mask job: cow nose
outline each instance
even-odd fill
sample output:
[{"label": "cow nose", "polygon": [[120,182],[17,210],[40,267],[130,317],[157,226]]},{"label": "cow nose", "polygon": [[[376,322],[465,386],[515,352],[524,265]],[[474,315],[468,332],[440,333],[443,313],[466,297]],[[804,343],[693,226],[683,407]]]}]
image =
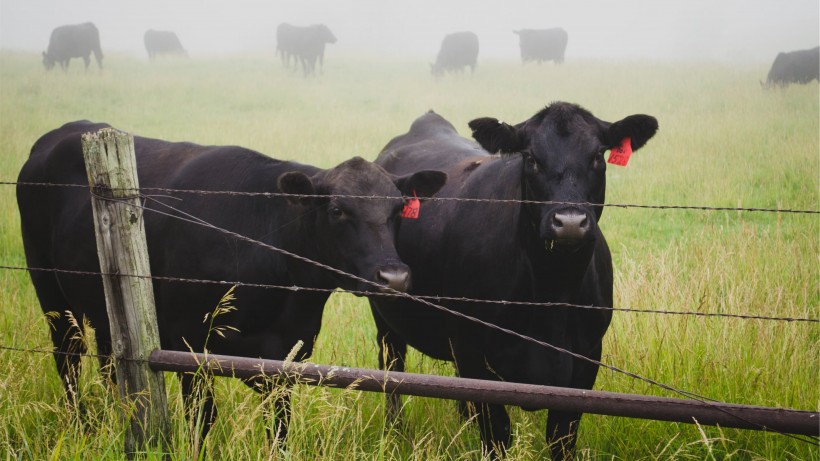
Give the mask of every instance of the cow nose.
[{"label": "cow nose", "polygon": [[379,270],[377,280],[380,283],[393,290],[404,292],[409,288],[410,276],[409,270],[401,268],[391,268]]},{"label": "cow nose", "polygon": [[584,238],[590,230],[590,222],[586,214],[572,210],[564,210],[554,213],[552,220],[552,227],[557,240],[579,240]]}]

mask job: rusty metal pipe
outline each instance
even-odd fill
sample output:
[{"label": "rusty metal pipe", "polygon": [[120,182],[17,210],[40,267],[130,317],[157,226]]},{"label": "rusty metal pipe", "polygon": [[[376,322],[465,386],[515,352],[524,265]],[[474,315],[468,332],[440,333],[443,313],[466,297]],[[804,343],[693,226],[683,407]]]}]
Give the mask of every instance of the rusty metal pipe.
[{"label": "rusty metal pipe", "polygon": [[820,412],[732,404],[599,391],[407,373],[247,358],[173,351],[154,350],[149,357],[149,366],[157,371],[194,372],[201,370],[220,376],[247,378],[263,375],[279,377],[293,383],[355,389],[366,391],[520,406],[528,408],[547,409],[707,425],[778,432],[814,436],[820,436]]}]

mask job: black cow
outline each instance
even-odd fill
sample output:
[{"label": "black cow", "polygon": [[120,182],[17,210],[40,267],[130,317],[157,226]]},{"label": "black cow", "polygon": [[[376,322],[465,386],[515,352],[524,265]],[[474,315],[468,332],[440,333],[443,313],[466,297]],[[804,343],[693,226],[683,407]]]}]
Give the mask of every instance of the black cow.
[{"label": "black cow", "polygon": [[[145,202],[147,209],[144,216],[152,275],[303,287],[308,290],[271,289],[243,286],[235,288],[235,310],[214,320],[225,336],[213,333],[203,318],[214,311],[227,287],[156,280],[154,286],[162,348],[170,350],[191,350],[283,360],[298,341],[304,343],[296,358],[309,357],[320,328],[323,306],[335,286],[350,290],[407,289],[410,273],[395,251],[394,240],[403,203],[402,194],[428,196],[443,185],[445,174],[427,171],[400,177],[389,176],[382,168],[357,157],[325,170],[292,162],[277,160],[237,146],[206,146],[138,137],[134,138],[140,187],[247,192],[284,192],[318,197],[252,197],[162,192]],[[99,272],[89,191],[81,188],[18,186],[17,195],[26,258],[30,267]],[[57,368],[68,395],[77,391],[79,358],[64,352],[83,352],[85,347],[72,329],[72,318],[62,314],[67,311],[81,325],[86,318],[95,329],[99,355],[112,352],[101,278],[56,272],[30,272],[42,310],[61,314],[50,319]],[[87,184],[80,135],[109,125],[78,120],[47,133],[35,143],[18,181],[60,184]],[[354,275],[369,282],[358,281],[193,223],[195,218]],[[207,389],[204,400],[204,437],[216,413]],[[193,375],[180,374],[184,396],[189,399],[197,386]],[[287,431],[288,399],[282,396],[275,403],[283,415],[280,436]],[[388,197],[381,200],[354,198],[350,195]]]},{"label": "black cow", "polygon": [[100,46],[99,32],[93,23],[88,22],[82,24],[61,26],[54,29],[50,37],[47,51],[42,52],[43,64],[46,70],[52,69],[57,62],[63,70],[67,70],[71,58],[83,57],[86,71],[89,66],[91,53],[93,52],[99,68],[102,69],[102,60],[103,56]]},{"label": "black cow", "polygon": [[306,26],[296,26],[286,23],[282,23],[277,28],[277,52],[280,56],[285,67],[290,67],[290,60],[292,56],[296,62],[301,62],[304,76],[315,75],[315,67],[318,59],[320,70],[323,66],[325,43],[336,43],[337,39],[326,25],[321,24]]},{"label": "black cow", "polygon": [[[602,121],[577,105],[557,101],[518,125],[510,125],[493,118],[478,118],[469,124],[478,143],[460,137],[448,121],[431,111],[416,120],[407,133],[390,140],[375,162],[394,174],[407,174],[431,167],[448,173],[448,182],[439,192],[438,197],[544,202],[540,203],[478,203],[453,200],[434,200],[422,207],[418,220],[403,222],[398,241],[399,254],[414,272],[412,294],[488,300],[612,306],[613,275],[609,248],[597,224],[602,212],[605,195],[606,151],[630,137],[632,149],[640,149],[657,131],[656,119],[647,115],[633,115],[614,123]],[[378,331],[379,365],[401,371],[405,369],[405,353],[408,345],[435,359],[454,361],[457,374],[463,377],[588,389],[593,387],[599,367],[591,363],[407,299],[390,299],[374,296],[369,299]],[[481,302],[441,301],[442,306],[596,360],[601,358],[602,338],[611,320],[611,311],[558,306],[538,307]],[[503,454],[510,442],[510,420],[503,406],[475,403],[483,448]],[[545,434],[555,459],[571,458],[581,413],[550,411]],[[397,415],[400,402],[396,395],[389,399],[388,415]],[[473,411],[463,401],[459,406],[465,416]]]},{"label": "black cow", "polygon": [[152,60],[159,56],[165,56],[188,57],[187,51],[183,47],[179,39],[175,33],[171,31],[160,31],[149,29],[144,33],[144,44],[150,60]]},{"label": "black cow", "polygon": [[284,67],[289,68],[291,64],[291,57],[296,64],[298,60],[293,51],[295,47],[294,40],[296,33],[296,27],[288,23],[280,23],[277,27],[277,45],[276,52],[281,58]]},{"label": "black cow", "polygon": [[768,74],[766,82],[764,86],[768,87],[777,86],[786,86],[792,83],[807,83],[813,80],[820,80],[820,47],[816,47],[811,49],[792,51],[793,52],[779,52],[775,59]]},{"label": "black cow", "polygon": [[446,35],[442,41],[435,63],[431,65],[431,71],[434,76],[440,76],[446,72],[462,72],[464,67],[469,66],[473,74],[477,63],[477,58],[479,50],[479,42],[476,34],[469,31],[453,33]]},{"label": "black cow", "polygon": [[524,29],[512,32],[519,35],[519,42],[521,58],[523,63],[530,61],[536,61],[540,63],[544,61],[553,61],[559,64],[564,62],[565,55],[568,39],[568,34],[563,28],[552,28],[550,29]]}]

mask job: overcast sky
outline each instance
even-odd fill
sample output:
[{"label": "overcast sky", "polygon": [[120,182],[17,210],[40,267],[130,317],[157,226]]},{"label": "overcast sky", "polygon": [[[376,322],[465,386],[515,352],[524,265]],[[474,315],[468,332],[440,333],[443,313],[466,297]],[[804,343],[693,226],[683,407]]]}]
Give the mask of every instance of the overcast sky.
[{"label": "overcast sky", "polygon": [[100,31],[103,51],[122,51],[145,55],[141,36],[149,28],[175,31],[192,57],[219,54],[273,52],[276,44],[275,29],[280,22],[302,25],[325,23],[339,39],[328,52],[405,54],[433,60],[442,37],[449,32],[472,29],[480,38],[480,58],[518,58],[517,36],[511,31],[522,28],[564,27],[570,35],[566,58],[697,59],[772,61],[777,52],[815,47],[820,43],[820,0],[497,0],[401,0],[267,0],[0,0],[0,48],[39,52],[46,48],[51,30],[59,25],[93,21]]}]

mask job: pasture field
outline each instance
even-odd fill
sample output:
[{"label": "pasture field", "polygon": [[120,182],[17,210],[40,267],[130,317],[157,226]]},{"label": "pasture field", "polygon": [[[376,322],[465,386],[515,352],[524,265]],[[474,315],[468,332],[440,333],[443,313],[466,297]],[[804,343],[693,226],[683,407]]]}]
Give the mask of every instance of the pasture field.
[{"label": "pasture field", "polygon": [[[476,74],[433,80],[426,61],[349,56],[329,56],[323,76],[308,80],[284,70],[272,54],[157,62],[115,53],[106,57],[105,70],[85,73],[76,59],[69,72],[44,73],[37,54],[2,52],[0,56],[0,181],[13,182],[34,141],[45,132],[75,119],[99,120],[144,136],[209,144],[237,144],[277,157],[328,167],[357,154],[372,160],[391,137],[405,132],[416,117],[433,108],[469,137],[468,120],[489,115],[514,123],[525,119],[553,100],[577,102],[604,120],[614,121],[636,112],[658,117],[661,130],[625,167],[608,166],[608,204],[679,205],[820,210],[820,97],[817,83],[766,92],[758,84],[768,70],[764,64],[728,65],[710,62],[568,62],[563,65],[523,66],[516,61],[480,62]],[[768,212],[628,208],[610,207],[601,219],[614,255],[616,307],[788,317],[820,318],[820,219],[817,215]],[[604,362],[674,387],[722,401],[817,411],[820,400],[820,326],[816,323],[617,312],[604,344]],[[207,441],[207,459],[346,460],[465,460],[481,458],[477,429],[459,418],[455,402],[422,398],[405,399],[406,425],[385,431],[383,395],[303,386],[295,389],[290,436],[286,450],[265,441],[265,404],[237,380],[217,379],[216,388],[220,416]],[[0,268],[0,460],[122,459],[122,424],[116,398],[96,371],[96,360],[84,359],[83,397],[88,416],[81,421],[65,402],[50,354],[5,349],[50,349],[47,324],[25,271]],[[818,444],[770,433],[590,415],[581,420],[578,460],[819,460]],[[312,362],[376,368],[375,328],[366,301],[341,292],[330,299]],[[512,410],[514,438],[509,460],[536,460],[547,455],[543,434],[546,411],[531,413]],[[0,265],[25,267],[13,185],[0,185]],[[174,459],[194,459],[196,440],[184,421],[177,380],[169,375]],[[646,383],[602,369],[595,389],[677,397]],[[407,371],[452,375],[452,367],[411,352]]]}]

